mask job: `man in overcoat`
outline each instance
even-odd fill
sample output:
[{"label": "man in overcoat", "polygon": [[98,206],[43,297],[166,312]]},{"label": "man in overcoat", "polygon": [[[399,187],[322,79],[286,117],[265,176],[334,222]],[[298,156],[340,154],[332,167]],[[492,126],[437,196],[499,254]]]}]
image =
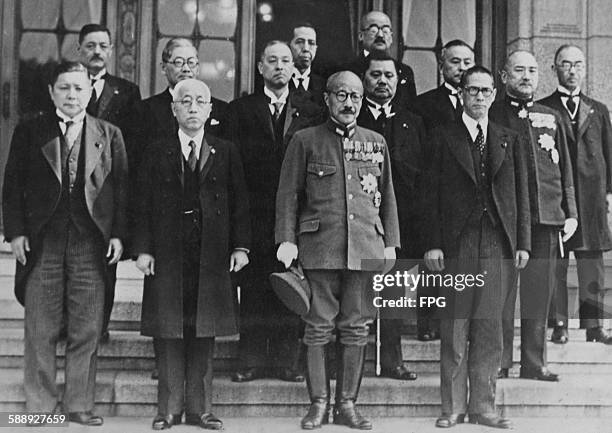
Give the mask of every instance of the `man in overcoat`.
[{"label": "man in overcoat", "polygon": [[[396,198],[402,247],[398,253],[398,258],[402,259],[411,266],[417,265],[422,257],[420,238],[421,219],[423,215],[420,187],[424,173],[423,147],[426,143],[424,123],[419,116],[392,101],[397,89],[398,77],[393,58],[385,54],[373,52],[366,59],[367,67],[363,77],[364,93],[365,97],[357,121],[359,126],[373,130],[383,135],[387,143],[393,174],[393,181]],[[395,313],[395,309],[383,308],[380,312],[381,359],[382,375],[401,380],[414,380],[418,377],[415,372],[409,370],[403,362],[401,339],[403,324],[401,316]],[[385,297],[399,298],[404,296],[404,287],[385,288]]]},{"label": "man in overcoat", "polygon": [[480,66],[474,66],[463,74],[460,89],[464,110],[460,121],[435,130],[432,137],[434,149],[427,215],[430,226],[427,231],[425,261],[430,269],[458,276],[470,275],[477,280],[482,279],[481,285],[441,287],[440,291],[445,297],[447,307],[439,310],[441,339],[441,387],[442,413],[435,426],[447,428],[463,422],[468,412],[470,422],[498,428],[511,428],[510,421],[497,415],[495,404],[497,372],[501,361],[502,347],[501,327],[503,302],[514,280],[514,267],[522,268],[528,262],[530,245],[529,204],[525,160],[521,153],[517,134],[488,120],[488,110],[495,97],[494,81],[491,72]]},{"label": "man in overcoat", "polygon": [[56,347],[65,310],[67,332],[65,382],[62,404],[71,421],[87,425],[102,425],[102,418],[93,414],[97,350],[103,319],[105,266],[117,263],[123,251],[122,241],[127,235],[126,213],[127,197],[127,159],[121,133],[117,127],[86,114],[85,109],[90,97],[91,87],[85,66],[75,62],[63,62],[55,68],[48,90],[57,110],[17,126],[14,133],[5,173],[3,196],[4,235],[17,259],[15,291],[18,300],[25,308],[24,387],[27,411],[51,413],[55,410],[59,393],[56,383]]},{"label": "man in overcoat", "polygon": [[400,246],[398,218],[391,174],[391,162],[384,138],[379,133],[357,126],[356,121],[363,97],[363,86],[358,76],[348,70],[333,74],[328,80],[325,100],[331,115],[324,124],[298,131],[290,142],[282,168],[277,196],[275,238],[279,245],[277,258],[288,268],[295,259],[300,261],[312,289],[311,309],[303,318],[306,324],[304,342],[307,347],[307,377],[311,406],[301,423],[303,429],[315,429],[328,422],[330,406],[330,386],[325,359],[325,349],[336,329],[341,346],[340,358],[337,362],[334,423],[368,431],[373,425],[355,409],[363,371],[369,324],[376,315],[372,285],[373,271],[380,270],[371,261],[395,260],[395,248]]},{"label": "man in overcoat", "polygon": [[181,422],[184,407],[186,412],[186,423],[212,429],[222,429],[222,422],[211,413],[212,382],[204,379],[212,376],[211,371],[215,337],[236,334],[238,330],[236,309],[237,305],[230,278],[230,272],[237,272],[248,263],[248,250],[250,242],[250,227],[248,211],[248,197],[239,154],[233,144],[205,133],[204,124],[211,111],[209,88],[202,82],[191,78],[177,83],[172,108],[180,127],[175,137],[162,137],[150,146],[142,163],[137,187],[136,222],[133,236],[133,253],[137,255],[136,265],[145,275],[142,309],[141,333],[154,338],[159,372],[158,395],[158,413],[153,422],[153,429],[165,429]]},{"label": "man in overcoat", "polygon": [[[612,344],[612,337],[603,330],[605,279],[603,252],[612,249],[612,236],[608,223],[609,207],[612,200],[612,129],[608,108],[600,102],[585,95],[581,88],[586,70],[585,56],[581,49],[572,45],[562,45],[555,54],[554,67],[559,83],[557,91],[540,101],[544,105],[557,110],[565,127],[572,166],[578,214],[578,227],[575,234],[565,244],[566,251],[573,251],[576,258],[579,284],[579,313],[581,327],[586,328],[586,340]],[[568,317],[567,271],[569,262],[567,253],[560,261],[557,272],[557,286],[551,309],[555,324],[551,341],[562,344],[568,341],[567,323]]]},{"label": "man in overcoat", "polygon": [[250,256],[251,264],[237,279],[241,289],[240,316],[240,349],[241,367],[231,376],[234,382],[247,382],[266,376],[274,376],[286,381],[300,382],[304,380],[303,373],[298,371],[300,324],[299,317],[285,307],[272,290],[268,280],[270,273],[282,270],[275,258],[274,225],[274,207],[281,166],[287,144],[295,132],[314,123],[321,109],[303,98],[298,106],[288,86],[293,70],[293,57],[288,44],[280,41],[269,41],[263,49],[258,66],[264,82],[263,89],[230,102],[225,130],[227,138],[237,145],[243,162],[251,206],[253,246]]}]

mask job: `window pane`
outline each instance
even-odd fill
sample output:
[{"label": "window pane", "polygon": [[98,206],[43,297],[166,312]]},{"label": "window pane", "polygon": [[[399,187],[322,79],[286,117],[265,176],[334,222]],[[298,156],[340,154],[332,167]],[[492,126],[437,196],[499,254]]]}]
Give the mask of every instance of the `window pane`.
[{"label": "window pane", "polygon": [[64,39],[62,44],[61,51],[61,55],[62,59],[78,61],[77,46],[78,48],[78,34],[67,34]]},{"label": "window pane", "polygon": [[[437,37],[437,0],[404,0],[403,5],[403,23],[405,39],[405,45],[412,47],[433,47]],[[442,2],[442,9],[450,2]]]},{"label": "window pane", "polygon": [[54,29],[56,26],[58,21],[60,0],[22,0],[21,7],[21,18],[25,29],[32,28]]},{"label": "window pane", "polygon": [[414,72],[417,95],[438,86],[437,85],[437,78],[438,70],[436,58],[434,52],[422,51],[408,50],[404,53],[403,62],[411,66]]},{"label": "window pane", "polygon": [[208,84],[211,90],[212,95],[220,99],[228,101],[234,100],[235,62],[235,54],[234,43],[223,41],[204,40],[200,45],[199,49],[200,69],[199,78]]},{"label": "window pane", "polygon": [[195,16],[197,6],[195,0],[158,0],[158,20],[160,32],[167,35],[190,35],[194,27]]},{"label": "window pane", "polygon": [[473,46],[476,38],[476,7],[475,0],[454,0],[450,2],[446,1],[442,3],[442,44],[454,39],[461,39]]},{"label": "window pane", "polygon": [[57,39],[55,35],[50,33],[45,34],[39,33],[24,33],[21,39],[19,49],[19,73],[18,108],[20,119],[34,114],[41,111],[52,109],[53,105],[48,94],[47,83],[52,70],[58,62],[58,54]]},{"label": "window pane", "polygon": [[199,0],[199,15],[198,19],[200,32],[205,35],[211,35],[229,37],[234,36],[238,13],[236,0]]},{"label": "window pane", "polygon": [[26,33],[22,35],[19,50],[21,60],[33,61],[37,63],[45,63],[50,60],[58,60],[58,55],[57,36],[51,33]]},{"label": "window pane", "polygon": [[79,30],[84,25],[88,23],[101,23],[102,5],[102,0],[64,0],[63,17],[66,28],[70,30]]}]

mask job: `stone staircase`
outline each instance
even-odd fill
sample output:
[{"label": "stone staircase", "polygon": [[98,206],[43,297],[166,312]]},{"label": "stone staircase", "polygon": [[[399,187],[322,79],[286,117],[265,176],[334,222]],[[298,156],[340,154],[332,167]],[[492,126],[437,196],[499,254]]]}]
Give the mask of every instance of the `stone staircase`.
[{"label": "stone staircase", "polygon": [[[562,375],[561,383],[549,383],[513,378],[498,382],[498,404],[506,415],[516,417],[553,417],[612,416],[612,346],[585,342],[584,330],[577,329],[577,320],[570,320],[570,344],[564,345],[548,344],[548,357],[551,370]],[[111,342],[100,347],[96,396],[97,410],[101,415],[122,416],[153,416],[156,411],[157,383],[149,378],[154,364],[151,340],[139,335],[140,301],[142,293],[142,279],[132,263],[123,262],[119,265],[117,294],[111,324]],[[439,414],[439,342],[419,342],[410,335],[403,338],[403,352],[408,366],[420,374],[416,382],[402,382],[374,377],[374,340],[368,347],[366,374],[360,394],[360,406],[365,414],[376,417],[433,417]],[[261,380],[243,384],[232,383],[227,374],[237,366],[238,337],[217,339],[215,359],[215,412],[222,417],[300,417],[309,403],[305,384],[286,383],[278,380]],[[0,411],[24,411],[23,378],[23,309],[13,297],[13,280],[14,264],[9,255],[0,255]],[[59,364],[58,382],[63,382],[63,363],[64,343],[58,346]],[[576,311],[576,290],[570,292],[571,311]],[[520,358],[519,338],[515,340],[515,360]],[[576,277],[574,268],[571,272],[570,283],[575,286]],[[612,285],[612,274],[606,280]],[[516,377],[518,368],[511,372]]]}]

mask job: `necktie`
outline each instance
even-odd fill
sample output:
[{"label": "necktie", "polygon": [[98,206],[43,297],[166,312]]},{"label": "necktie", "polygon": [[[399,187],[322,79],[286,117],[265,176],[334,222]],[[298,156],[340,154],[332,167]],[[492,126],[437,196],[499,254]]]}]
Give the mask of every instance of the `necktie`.
[{"label": "necktie", "polygon": [[568,98],[566,104],[568,111],[571,116],[573,116],[576,110],[576,104],[575,99],[576,95],[570,96],[568,94]]},{"label": "necktie", "polygon": [[65,123],[64,121],[66,128],[64,134],[64,141],[67,149],[69,150],[72,148],[74,139],[72,136],[72,132],[71,130],[75,122],[71,121],[66,121]]},{"label": "necktie", "polygon": [[457,120],[461,118],[463,113],[463,108],[460,100],[458,97],[458,95],[455,95],[456,101],[454,112],[455,114],[455,119],[457,119]]},{"label": "necktie", "polygon": [[302,77],[298,78],[298,89],[302,90],[307,90],[304,84],[304,78],[300,78]]},{"label": "necktie", "polygon": [[189,146],[191,150],[188,157],[188,165],[191,171],[194,172],[197,166],[197,161],[196,148],[196,144],[193,140],[189,142]]},{"label": "necktie", "polygon": [[91,96],[86,109],[87,113],[91,115],[96,115],[97,97],[96,88],[95,90],[94,84],[98,81],[94,79],[91,80],[91,85],[92,89]]},{"label": "necktie", "polygon": [[478,123],[477,125],[478,133],[475,141],[474,142],[475,147],[477,148],[481,156],[481,158],[484,152],[485,144],[484,134],[481,125]]},{"label": "necktie", "polygon": [[274,110],[273,116],[275,121],[277,121],[279,118],[284,104],[281,102],[273,102]]}]

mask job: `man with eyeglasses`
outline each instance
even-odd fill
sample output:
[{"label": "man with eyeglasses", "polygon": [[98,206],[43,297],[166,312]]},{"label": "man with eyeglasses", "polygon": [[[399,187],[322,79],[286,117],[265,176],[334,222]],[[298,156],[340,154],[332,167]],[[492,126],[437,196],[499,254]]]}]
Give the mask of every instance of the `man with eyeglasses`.
[{"label": "man with eyeglasses", "polygon": [[[381,11],[370,11],[361,18],[360,22],[361,28],[358,35],[361,50],[358,56],[351,62],[342,69],[349,69],[359,76],[362,76],[367,66],[365,60],[368,55],[372,52],[381,52],[390,55],[393,41],[393,34],[390,17]],[[411,67],[396,60],[396,67],[398,78],[398,84],[394,102],[408,109],[414,102],[416,97],[416,90],[413,71]]]},{"label": "man with eyeglasses", "polygon": [[174,88],[172,110],[180,129],[172,136],[161,136],[149,145],[138,174],[133,250],[138,268],[145,276],[142,307],[141,333],[154,338],[159,372],[158,393],[158,413],[151,424],[154,430],[166,429],[181,423],[184,409],[186,424],[198,425],[205,429],[221,430],[224,424],[212,412],[212,383],[206,380],[211,376],[215,337],[238,333],[238,318],[235,312],[235,298],[229,273],[237,272],[249,263],[250,231],[247,190],[239,154],[234,144],[218,138],[206,131],[205,123],[211,111],[211,97],[209,87],[201,81],[189,78],[179,82]]},{"label": "man with eyeglasses", "polygon": [[496,380],[502,352],[501,326],[503,302],[513,281],[514,268],[523,268],[529,259],[530,242],[529,209],[526,162],[516,133],[489,120],[489,109],[495,97],[494,80],[490,71],[480,66],[473,66],[462,75],[459,91],[464,110],[460,120],[435,129],[432,133],[431,143],[434,147],[427,193],[426,220],[430,226],[426,232],[425,262],[429,269],[456,276],[480,278],[482,284],[467,285],[462,289],[442,286],[439,293],[446,298],[446,308],[439,309],[441,342],[441,387],[442,413],[435,423],[437,427],[448,428],[464,422],[467,413],[470,422],[497,428],[511,428],[511,422],[497,415],[495,404]]},{"label": "man with eyeglasses", "polygon": [[[141,99],[140,91],[137,85],[107,72],[107,64],[110,60],[113,48],[110,33],[107,27],[99,24],[86,24],[80,29],[78,50],[79,60],[87,69],[92,85],[92,93],[87,108],[87,113],[93,116],[110,122],[119,127],[125,138],[126,132],[129,128],[128,120],[136,105]],[[109,338],[108,326],[114,302],[117,265],[108,266],[105,287],[104,318],[100,343],[106,343]],[[128,154],[129,174],[133,168],[131,162],[132,150],[129,146],[125,149]]]},{"label": "man with eyeglasses", "polygon": [[579,47],[572,45],[561,45],[555,53],[553,69],[557,75],[559,86],[556,92],[539,102],[558,111],[565,129],[573,169],[575,190],[579,219],[578,231],[564,244],[566,255],[559,262],[557,272],[557,285],[551,308],[551,315],[554,321],[553,342],[563,344],[568,341],[569,335],[567,330],[568,316],[567,272],[569,260],[567,251],[573,251],[576,258],[579,284],[579,314],[581,326],[586,328],[586,340],[612,344],[612,337],[603,330],[602,321],[604,314],[605,275],[603,252],[612,249],[612,237],[608,223],[612,198],[612,130],[608,109],[604,104],[585,95],[581,88],[586,72],[585,55]]},{"label": "man with eyeglasses", "polygon": [[[363,77],[365,96],[357,121],[360,126],[381,133],[387,142],[393,174],[393,181],[397,204],[402,248],[398,251],[398,257],[404,260],[403,264],[412,263],[404,269],[418,265],[423,253],[420,249],[420,230],[422,214],[422,205],[420,188],[424,172],[423,157],[423,147],[426,142],[423,122],[419,116],[392,102],[397,89],[398,79],[394,59],[384,53],[372,52],[366,60],[368,66]],[[382,375],[400,380],[416,380],[417,374],[409,369],[403,361],[401,340],[404,314],[394,308],[380,308],[381,359]],[[404,286],[385,288],[383,295],[388,299],[396,299],[404,296]]]},{"label": "man with eyeglasses", "polygon": [[[566,241],[572,237],[578,224],[571,163],[563,126],[558,114],[554,110],[532,101],[538,84],[538,65],[535,58],[530,52],[519,50],[509,54],[500,75],[506,91],[505,99],[494,102],[490,111],[491,119],[518,133],[528,162],[529,171],[528,176],[531,217],[531,260],[520,276],[521,358],[520,378],[547,381],[559,381],[558,375],[548,370],[546,351],[546,325],[549,307],[555,284],[555,272],[560,239]],[[513,363],[514,316],[518,288],[516,282],[506,298],[503,315],[503,339],[504,347],[499,378],[507,378]]]},{"label": "man with eyeglasses", "polygon": [[363,87],[360,78],[348,70],[334,73],[328,80],[325,101],[329,111],[329,118],[325,123],[297,132],[289,144],[282,167],[277,191],[275,237],[278,244],[277,257],[287,268],[297,259],[301,265],[312,290],[309,312],[304,315],[308,389],[312,406],[301,422],[302,429],[316,429],[329,422],[330,402],[330,384],[326,364],[326,348],[336,329],[341,346],[337,367],[333,423],[369,431],[373,424],[358,412],[355,406],[363,373],[369,325],[377,315],[373,300],[372,279],[375,271],[381,272],[383,259],[387,260],[387,271],[395,262],[395,248],[400,246],[398,217],[391,175],[390,153],[382,135],[356,125],[363,98]]},{"label": "man with eyeglasses", "polygon": [[290,92],[294,92],[303,96],[318,105],[323,106],[323,93],[325,85],[325,81],[323,77],[312,71],[312,63],[315,58],[317,50],[317,35],[314,26],[307,22],[296,24],[293,28],[293,33],[289,45],[292,52],[294,64],[294,71],[289,84]]},{"label": "man with eyeglasses", "polygon": [[253,248],[251,252],[251,265],[236,277],[240,288],[240,313],[241,317],[240,340],[240,367],[232,376],[233,382],[246,382],[265,377],[274,377],[291,382],[300,382],[304,380],[303,372],[299,372],[299,339],[301,331],[301,323],[298,316],[286,308],[272,290],[269,281],[269,274],[281,270],[274,256],[275,251],[274,234],[274,206],[281,165],[287,144],[296,131],[313,124],[313,115],[319,116],[320,108],[311,102],[304,100],[298,105],[289,90],[289,82],[294,69],[292,51],[286,42],[274,40],[265,44],[257,68],[263,79],[263,88],[231,102],[228,111],[226,137],[237,145],[240,151],[247,181],[251,208],[253,240]]}]

